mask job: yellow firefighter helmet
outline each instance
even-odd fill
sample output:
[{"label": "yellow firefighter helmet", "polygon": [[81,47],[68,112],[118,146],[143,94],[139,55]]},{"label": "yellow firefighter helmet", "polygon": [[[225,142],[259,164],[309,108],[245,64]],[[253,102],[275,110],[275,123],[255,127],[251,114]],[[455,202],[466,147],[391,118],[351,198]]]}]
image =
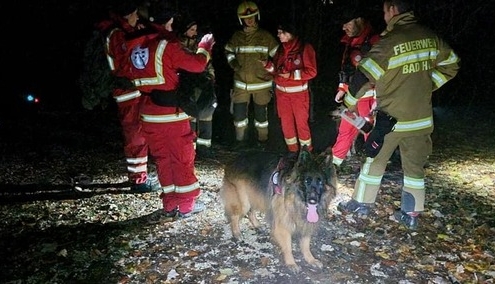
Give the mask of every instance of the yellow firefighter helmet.
[{"label": "yellow firefighter helmet", "polygon": [[250,1],[244,1],[238,6],[237,13],[241,25],[243,24],[241,19],[248,18],[258,15],[257,16],[259,22],[260,19],[260,15],[258,7],[254,2]]}]

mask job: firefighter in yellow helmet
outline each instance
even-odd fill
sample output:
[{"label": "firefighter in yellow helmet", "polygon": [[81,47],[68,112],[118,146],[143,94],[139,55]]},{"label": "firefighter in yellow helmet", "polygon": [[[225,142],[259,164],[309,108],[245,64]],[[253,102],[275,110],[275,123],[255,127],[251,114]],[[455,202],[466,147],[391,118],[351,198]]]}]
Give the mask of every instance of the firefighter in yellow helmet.
[{"label": "firefighter in yellow helmet", "polygon": [[267,106],[271,99],[272,77],[263,67],[259,62],[261,60],[266,60],[270,58],[275,54],[278,47],[278,43],[274,36],[269,32],[259,27],[260,13],[257,5],[251,1],[244,1],[238,6],[237,13],[242,29],[235,32],[225,46],[225,52],[228,63],[234,71],[233,83],[233,87],[231,95],[231,108],[236,135],[236,141],[240,148],[248,146],[247,137],[248,128],[250,124],[248,117],[249,103],[253,100],[254,120],[252,123],[256,129],[258,142],[262,145],[266,143],[268,139],[268,127]]}]

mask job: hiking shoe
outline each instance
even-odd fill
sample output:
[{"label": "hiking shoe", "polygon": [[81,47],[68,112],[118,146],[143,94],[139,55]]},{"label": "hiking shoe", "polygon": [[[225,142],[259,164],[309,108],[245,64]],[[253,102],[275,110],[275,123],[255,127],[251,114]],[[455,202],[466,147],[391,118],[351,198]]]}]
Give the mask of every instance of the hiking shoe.
[{"label": "hiking shoe", "polygon": [[394,217],[399,223],[403,225],[407,228],[414,231],[417,230],[418,224],[419,214],[415,212],[413,212],[407,213],[400,210],[394,213]]},{"label": "hiking shoe", "polygon": [[157,210],[151,213],[147,218],[148,225],[149,224],[155,224],[163,222],[170,222],[174,221],[174,218],[168,215],[167,212],[164,211],[164,209],[157,209]]},{"label": "hiking shoe", "polygon": [[343,213],[349,214],[368,215],[369,215],[372,204],[368,203],[360,203],[353,199],[350,200],[346,202],[340,202],[337,207],[337,209]]},{"label": "hiking shoe", "polygon": [[158,178],[159,177],[150,175],[144,183],[136,184],[131,185],[131,189],[130,187],[131,192],[136,193],[141,193],[152,192],[161,190],[161,186],[158,180]]},{"label": "hiking shoe", "polygon": [[206,208],[205,204],[201,202],[196,202],[193,208],[190,212],[184,213],[180,212],[178,208],[175,208],[174,210],[166,212],[165,213],[164,215],[169,218],[173,218],[175,220],[180,219],[184,219],[192,216],[205,210]]}]

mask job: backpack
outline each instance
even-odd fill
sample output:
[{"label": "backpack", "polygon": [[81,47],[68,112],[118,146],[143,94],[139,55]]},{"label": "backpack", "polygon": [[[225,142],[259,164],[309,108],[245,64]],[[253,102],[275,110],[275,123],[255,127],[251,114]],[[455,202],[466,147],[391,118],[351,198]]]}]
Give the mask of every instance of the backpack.
[{"label": "backpack", "polygon": [[108,106],[111,100],[112,91],[116,88],[121,88],[125,89],[133,86],[132,82],[125,78],[114,76],[109,68],[106,53],[106,37],[105,32],[99,29],[95,29],[92,34],[92,35],[85,45],[83,57],[83,67],[78,81],[82,94],[81,102],[85,109],[91,110],[98,106],[104,109]]},{"label": "backpack", "polygon": [[209,76],[208,72],[197,73],[181,72],[180,76],[178,92],[179,98],[179,105],[188,115],[200,119],[206,119],[211,116],[212,116],[217,104],[217,99],[214,86],[214,81]]}]

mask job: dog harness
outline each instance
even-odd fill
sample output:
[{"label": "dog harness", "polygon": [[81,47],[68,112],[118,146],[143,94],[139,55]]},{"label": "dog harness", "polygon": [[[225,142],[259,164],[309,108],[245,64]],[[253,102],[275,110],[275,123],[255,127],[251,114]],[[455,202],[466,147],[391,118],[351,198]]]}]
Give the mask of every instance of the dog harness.
[{"label": "dog harness", "polygon": [[280,158],[276,168],[272,174],[271,174],[269,183],[272,188],[273,194],[273,195],[278,194],[282,194],[282,189],[280,185],[279,184],[280,172],[284,167],[285,166],[283,158]]}]

